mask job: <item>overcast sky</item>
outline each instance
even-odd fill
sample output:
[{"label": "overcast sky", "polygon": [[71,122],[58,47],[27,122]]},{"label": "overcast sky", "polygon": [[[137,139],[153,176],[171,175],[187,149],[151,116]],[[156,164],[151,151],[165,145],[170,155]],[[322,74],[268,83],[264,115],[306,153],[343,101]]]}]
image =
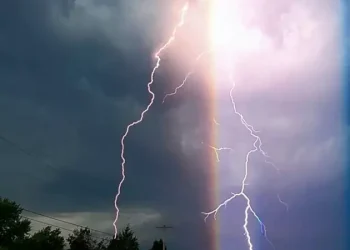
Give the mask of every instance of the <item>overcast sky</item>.
[{"label": "overcast sky", "polygon": [[[344,122],[342,69],[344,52],[342,46],[340,8],[333,0],[277,0],[269,1],[247,0],[239,8],[245,28],[259,34],[261,45],[258,49],[236,53],[232,64],[223,63],[226,51],[217,52],[215,66],[211,56],[204,57],[197,71],[178,94],[162,104],[163,97],[181,83],[197,55],[207,48],[208,22],[205,5],[200,2],[190,6],[186,22],[169,50],[164,53],[161,68],[156,75],[153,89],[157,97],[144,122],[133,129],[126,141],[127,177],[120,199],[120,227],[130,223],[140,239],[142,249],[148,249],[155,238],[165,238],[170,249],[212,249],[216,238],[222,249],[247,249],[243,228],[244,204],[241,198],[228,204],[216,223],[210,216],[205,224],[201,211],[210,211],[233,192],[238,192],[244,171],[245,154],[252,148],[253,139],[233,113],[229,97],[228,71],[232,71],[236,86],[234,95],[238,109],[259,133],[265,150],[277,169],[266,163],[261,155],[256,153],[251,160],[247,190],[255,210],[266,225],[269,239],[277,249],[289,250],[330,249],[345,249],[344,200],[345,143],[349,136],[349,125]],[[0,4],[0,165],[0,194],[21,203],[25,208],[107,232],[113,233],[114,208],[113,203],[120,177],[120,139],[128,123],[138,118],[150,99],[146,86],[155,61],[152,56],[161,43],[166,40],[178,19],[182,1],[140,0],[78,0],[68,9],[58,1],[30,1],[10,0]],[[256,249],[273,249],[259,232],[260,227],[252,218],[249,226]],[[221,162],[214,165],[215,153],[207,144],[218,147],[232,147],[233,151],[221,151]],[[30,214],[40,220],[70,229],[75,227]],[[164,233],[154,227],[165,224],[175,228]],[[214,84],[215,94],[209,92],[208,84]],[[33,222],[34,230],[45,226]],[[216,142],[210,140],[216,130]],[[210,69],[215,77],[207,76]],[[289,205],[279,203],[278,197]],[[221,125],[213,125],[213,118]]]}]

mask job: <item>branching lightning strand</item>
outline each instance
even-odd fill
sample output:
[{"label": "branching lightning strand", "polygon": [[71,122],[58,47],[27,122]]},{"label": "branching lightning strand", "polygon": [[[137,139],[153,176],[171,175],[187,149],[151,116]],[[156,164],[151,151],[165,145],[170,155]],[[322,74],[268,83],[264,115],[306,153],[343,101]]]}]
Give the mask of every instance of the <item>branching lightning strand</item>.
[{"label": "branching lightning strand", "polygon": [[206,221],[209,216],[213,215],[215,220],[217,214],[222,207],[227,205],[231,201],[239,196],[241,196],[246,200],[246,204],[243,228],[244,230],[244,234],[247,239],[247,243],[249,247],[249,250],[253,250],[253,245],[248,227],[249,215],[249,211],[253,215],[260,225],[262,234],[263,234],[268,242],[274,247],[270,240],[268,239],[267,234],[266,226],[264,224],[258,216],[255,211],[252,207],[250,199],[245,192],[245,188],[247,179],[248,178],[249,162],[251,154],[258,151],[265,157],[268,157],[267,153],[262,149],[262,142],[260,137],[256,134],[258,131],[254,129],[252,125],[248,124],[242,114],[237,110],[233,95],[233,92],[235,87],[235,83],[233,80],[232,74],[230,74],[230,82],[232,82],[232,87],[230,91],[230,96],[231,102],[235,115],[239,116],[241,122],[249,132],[250,134],[255,140],[253,144],[253,148],[246,154],[245,161],[245,173],[243,179],[241,183],[241,189],[239,193],[230,193],[233,195],[227,199],[223,202],[217,206],[217,208],[211,211],[207,212],[202,212],[205,216],[204,220]]},{"label": "branching lightning strand", "polygon": [[279,194],[277,194],[277,197],[280,203],[284,205],[286,208],[287,213],[289,210],[289,205],[281,199],[281,198]]},{"label": "branching lightning strand", "polygon": [[[227,199],[213,210],[208,212],[202,212],[205,216],[204,220],[206,221],[209,216],[213,215],[215,220],[217,214],[222,207],[227,205],[232,200],[241,195],[246,200],[246,204],[243,228],[246,237],[249,250],[253,250],[254,246],[253,246],[250,233],[248,227],[249,213],[251,213],[259,223],[261,228],[261,231],[269,243],[273,246],[273,245],[269,239],[268,240],[266,227],[261,220],[252,207],[251,202],[245,191],[245,186],[247,186],[248,170],[249,162],[251,154],[258,151],[265,157],[265,162],[270,164],[278,170],[273,163],[267,161],[268,156],[262,148],[262,142],[260,138],[257,134],[260,131],[255,130],[253,126],[247,123],[245,119],[241,113],[237,111],[235,102],[233,96],[233,92],[235,84],[230,74],[230,79],[232,83],[232,87],[230,91],[230,96],[233,109],[235,114],[239,116],[241,122],[249,132],[250,134],[255,140],[253,144],[253,148],[246,154],[245,161],[245,172],[244,177],[241,183],[241,189],[239,193],[232,193],[232,196]],[[115,238],[117,235],[117,224],[120,210],[118,206],[118,200],[121,193],[121,189],[126,177],[125,174],[125,166],[126,160],[124,156],[125,147],[124,142],[131,128],[132,127],[142,122],[145,115],[153,104],[155,97],[154,91],[152,93],[151,86],[154,81],[154,76],[156,71],[160,66],[161,59],[160,54],[174,41],[177,30],[183,25],[188,8],[188,2],[186,2],[181,12],[181,19],[174,29],[172,34],[166,43],[159,49],[155,55],[156,60],[156,64],[151,73],[150,80],[147,85],[148,92],[151,96],[151,99],[147,107],[142,112],[139,119],[133,122],[127,126],[126,130],[121,139],[121,147],[122,147],[120,156],[122,160],[121,169],[122,167],[122,178],[118,186],[118,191],[115,197],[115,202],[116,216],[113,225],[115,229]],[[186,76],[181,84],[171,93],[164,96],[163,100],[163,104],[167,97],[177,94],[177,91],[184,86],[190,76],[195,72],[193,68]],[[233,150],[230,148],[218,148],[211,146],[210,147],[215,151],[218,162],[219,160],[218,151],[225,150]],[[195,61],[195,66],[201,58],[207,51],[205,51],[198,56]],[[282,201],[278,195],[279,201],[286,206],[288,211],[288,204]],[[219,125],[214,118],[213,120],[215,124]]]},{"label": "branching lightning strand", "polygon": [[193,69],[188,72],[183,81],[179,86],[177,86],[173,92],[165,95],[163,99],[163,104],[167,98],[171,96],[176,95],[178,90],[184,86],[191,75],[194,74],[195,70],[196,69],[194,69],[197,64],[204,55],[211,52],[211,50],[207,50],[209,51],[205,51],[198,55],[196,59],[195,60],[194,64]]},{"label": "branching lightning strand", "polygon": [[121,139],[121,152],[120,156],[122,160],[121,167],[122,180],[119,182],[117,194],[116,194],[114,203],[116,211],[116,216],[113,224],[115,231],[114,237],[116,238],[118,232],[117,225],[120,210],[118,206],[118,200],[121,193],[121,189],[126,177],[125,172],[125,166],[126,160],[124,156],[125,147],[124,142],[131,128],[132,127],[142,122],[145,115],[153,104],[155,97],[155,93],[150,89],[154,81],[154,76],[156,71],[160,66],[161,59],[160,55],[174,40],[178,29],[183,25],[185,21],[185,17],[188,10],[188,2],[186,2],[183,7],[181,11],[181,16],[180,20],[174,29],[170,37],[166,43],[156,52],[155,56],[156,60],[156,64],[152,71],[150,76],[150,80],[147,85],[148,92],[151,96],[151,100],[147,106],[142,112],[138,120],[131,123],[127,126],[126,130]]},{"label": "branching lightning strand", "polygon": [[[226,206],[230,201],[239,196],[243,196],[247,203],[245,211],[244,223],[243,226],[244,230],[244,234],[247,238],[247,242],[249,247],[249,250],[253,250],[253,246],[248,228],[249,211],[254,216],[259,223],[261,228],[261,232],[272,247],[274,248],[274,246],[267,236],[267,232],[266,227],[256,213],[252,207],[251,202],[249,198],[245,192],[246,181],[248,177],[248,168],[250,156],[253,153],[258,151],[265,157],[265,162],[271,165],[278,171],[280,170],[271,162],[266,159],[270,157],[268,155],[262,148],[262,143],[261,138],[256,134],[260,132],[251,125],[247,123],[243,115],[237,110],[235,102],[233,96],[233,92],[235,87],[235,83],[231,74],[230,75],[230,82],[232,82],[232,87],[230,91],[230,98],[234,113],[239,116],[241,122],[249,132],[250,134],[255,140],[253,144],[253,148],[247,153],[245,163],[245,173],[244,177],[242,181],[241,191],[237,194],[233,193],[231,197],[227,199],[216,208],[216,209],[209,212],[203,212],[206,221],[209,216],[213,215],[215,219],[218,212],[222,206]],[[189,78],[194,72],[194,68],[188,72],[183,81],[172,93],[166,95],[163,99],[163,104],[168,96],[177,95],[177,91],[185,85]],[[215,151],[216,158],[219,163],[220,159],[218,152],[224,150],[233,150],[232,148],[224,147],[219,148],[209,145],[207,145]],[[195,65],[200,59],[207,51],[202,53],[195,59]],[[220,124],[213,118],[213,122],[217,125]],[[285,205],[281,200],[278,195],[279,202]]]},{"label": "branching lightning strand", "polygon": [[219,151],[230,150],[228,151],[233,151],[233,149],[228,147],[221,147],[219,148],[212,146],[209,145],[209,147],[213,149],[215,153],[217,161],[218,162],[220,162]]}]

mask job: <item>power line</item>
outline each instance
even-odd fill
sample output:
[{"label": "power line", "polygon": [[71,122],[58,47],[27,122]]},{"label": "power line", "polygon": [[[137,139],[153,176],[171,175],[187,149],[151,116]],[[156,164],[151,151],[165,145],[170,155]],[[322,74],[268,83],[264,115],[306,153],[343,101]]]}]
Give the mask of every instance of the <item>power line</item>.
[{"label": "power line", "polygon": [[[0,140],[4,141],[5,142],[9,145],[18,150],[23,154],[29,157],[33,158],[42,165],[47,168],[50,168],[56,171],[59,171],[60,169],[53,165],[52,164],[43,162],[41,158],[39,156],[35,155],[29,151],[26,150],[18,144],[12,141],[4,136],[0,134]],[[99,178],[97,176],[89,174],[84,173],[84,175],[88,176],[98,181],[106,181],[105,179]],[[34,177],[38,177],[31,174]],[[38,179],[42,180],[44,179],[40,178]]]},{"label": "power line", "polygon": [[[60,226],[55,225],[45,222],[38,220],[25,216],[22,215],[21,217],[29,220],[43,224],[50,226],[51,226],[64,230],[72,232],[74,232],[74,230],[65,228]],[[41,230],[37,231],[38,232]]]},{"label": "power line", "polygon": [[[73,232],[75,231],[70,229],[69,229],[59,226],[55,225],[45,222],[31,218],[26,216],[22,216],[23,218],[36,222],[49,226],[58,228],[62,230]],[[92,235],[91,236],[91,237],[103,240],[105,240],[104,238]],[[37,231],[38,232],[41,230]]]},{"label": "power line", "polygon": [[33,157],[35,156],[31,153],[27,151],[23,148],[17,144],[12,141],[1,135],[0,134],[0,139],[4,141],[10,145],[14,148],[18,149],[19,151],[28,156]]},{"label": "power line", "polygon": [[[19,145],[8,139],[2,135],[0,133],[0,140],[3,140],[14,148],[16,148],[22,153],[30,157],[32,157],[41,162],[42,162],[38,157],[34,155],[30,152],[26,150]],[[63,220],[50,216],[46,215],[27,209],[22,208],[24,212],[25,211],[34,214],[54,220],[64,223],[72,225],[78,227],[82,228],[86,228],[86,226],[84,226],[74,223]],[[92,231],[96,232],[110,236],[114,236],[110,233],[109,233],[94,229],[90,228],[88,228]],[[45,164],[45,167],[49,167],[57,171],[58,169],[50,164]],[[95,176],[91,175],[89,175],[95,178],[97,178]]]},{"label": "power line", "polygon": [[[82,228],[88,228],[85,226],[81,225],[67,221],[60,219],[47,215],[45,215],[41,213],[33,211],[28,209],[22,208],[23,210],[24,211],[37,215],[51,219],[57,221],[71,225]],[[94,229],[88,227],[90,230],[96,232],[110,236],[114,236],[110,233],[109,233]]]},{"label": "power line", "polygon": [[28,151],[22,147],[18,144],[7,138],[2,135],[0,135],[0,139],[19,151],[23,154],[28,156],[29,157],[33,158],[37,161],[44,165],[46,167],[48,167],[55,170],[59,170],[56,167],[48,163],[44,163],[40,158],[39,156],[33,154],[32,152]]}]

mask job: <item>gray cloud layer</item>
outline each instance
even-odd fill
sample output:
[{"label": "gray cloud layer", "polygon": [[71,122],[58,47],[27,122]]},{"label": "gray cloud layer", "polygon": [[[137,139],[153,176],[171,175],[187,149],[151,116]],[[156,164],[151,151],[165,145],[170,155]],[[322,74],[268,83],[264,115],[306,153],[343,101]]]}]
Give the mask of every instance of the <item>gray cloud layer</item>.
[{"label": "gray cloud layer", "polygon": [[[13,1],[2,4],[0,19],[0,89],[1,135],[15,145],[2,140],[0,144],[1,152],[0,189],[3,195],[16,200],[28,208],[110,232],[113,218],[113,200],[120,175],[120,138],[127,124],[136,118],[150,99],[145,88],[153,62],[151,56],[155,49],[168,33],[167,29],[176,20],[179,1],[170,6],[162,1],[152,1],[152,5],[142,1],[78,0],[69,12],[55,1]],[[254,156],[248,189],[257,210],[267,226],[270,238],[278,249],[342,249],[344,213],[342,195],[344,191],[342,175],[344,162],[342,154],[348,134],[344,136],[341,107],[339,28],[337,6],[331,1],[276,1],[264,3],[251,0],[246,2],[242,12],[252,8],[257,12],[247,22],[248,27],[260,30],[268,46],[259,51],[237,57],[234,65],[237,107],[246,115],[246,119],[259,130],[266,150],[280,170],[280,175],[258,155]],[[199,38],[190,36],[201,18],[199,6],[192,12],[191,21],[165,58],[154,88],[159,97],[143,124],[134,129],[127,141],[127,178],[120,201],[122,211],[121,224],[131,223],[139,234],[145,247],[156,237],[163,237],[153,226],[171,223],[176,228],[166,236],[171,248],[209,248],[215,233],[211,231],[212,218],[205,225],[199,212],[213,208],[211,193],[217,192],[216,187],[208,186],[213,173],[209,158],[214,158],[213,152],[200,142],[210,143],[212,117],[207,116],[212,103],[201,86],[206,77],[200,70],[179,94],[161,106],[162,96],[179,84],[188,69],[187,64],[182,62],[198,52],[193,45]],[[218,164],[220,201],[237,189],[241,179],[244,153],[251,147],[251,140],[237,118],[232,117],[227,91],[230,86],[219,81],[216,118],[220,122],[217,147],[230,146],[236,150],[231,154],[222,153],[222,162]],[[223,210],[220,225],[221,248],[246,247],[241,226],[243,210],[241,201],[236,201]],[[255,242],[263,249],[271,249],[259,232],[258,226],[251,221]],[[277,194],[289,204],[289,212],[278,201]],[[187,45],[193,51],[188,56],[181,48]],[[311,28],[307,31],[301,30],[306,26]]]}]

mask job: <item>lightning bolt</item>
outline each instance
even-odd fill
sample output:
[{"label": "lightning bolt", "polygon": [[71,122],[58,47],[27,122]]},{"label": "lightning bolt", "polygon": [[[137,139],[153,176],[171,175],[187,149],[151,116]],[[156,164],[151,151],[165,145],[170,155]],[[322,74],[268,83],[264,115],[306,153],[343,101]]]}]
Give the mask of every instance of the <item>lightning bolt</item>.
[{"label": "lightning bolt", "polygon": [[212,146],[209,145],[209,147],[213,149],[215,153],[217,161],[218,162],[220,162],[219,154],[219,150],[220,151],[228,150],[233,151],[233,149],[228,147],[221,147],[219,148]]},{"label": "lightning bolt", "polygon": [[[229,79],[232,84],[232,87],[230,91],[230,96],[231,102],[235,115],[239,116],[241,122],[244,127],[248,130],[250,134],[255,140],[253,144],[253,148],[246,154],[245,163],[245,174],[243,179],[241,183],[241,189],[239,193],[231,193],[232,195],[222,203],[218,205],[216,209],[208,212],[202,212],[205,216],[204,220],[206,221],[209,216],[213,215],[215,220],[217,214],[222,207],[227,205],[230,201],[240,196],[246,200],[246,206],[244,214],[244,225],[243,223],[244,234],[247,239],[247,243],[249,247],[249,250],[253,250],[253,245],[251,239],[250,233],[248,228],[249,214],[250,212],[258,222],[261,228],[261,232],[272,247],[275,248],[271,241],[268,239],[266,227],[255,211],[252,207],[250,198],[245,192],[245,186],[248,186],[247,182],[250,156],[255,152],[259,152],[263,155],[265,159],[265,163],[272,165],[278,172],[279,170],[272,162],[267,160],[269,156],[262,148],[262,143],[261,138],[257,135],[260,131],[257,130],[245,120],[244,116],[237,110],[235,100],[234,102],[233,92],[235,87],[235,83],[233,80],[232,74],[230,74]],[[168,96],[172,96],[177,94],[178,90],[184,86],[188,80],[188,79],[194,72],[194,68],[187,73],[187,74],[182,82],[172,93],[165,95],[163,99],[163,104]],[[210,145],[208,146],[214,150],[218,163],[220,160],[218,151],[229,150],[233,150],[232,148],[224,147],[218,148]],[[195,60],[195,66],[203,55],[210,51],[205,51],[198,56]],[[289,206],[278,197],[279,201],[284,205],[288,207]],[[213,118],[213,122],[217,125],[220,124]]]},{"label": "lightning bolt", "polygon": [[211,52],[213,50],[208,50],[199,54],[196,58],[194,64],[193,69],[189,71],[180,85],[176,87],[174,91],[171,93],[165,95],[162,103],[164,103],[166,99],[167,98],[171,96],[176,95],[178,90],[184,86],[191,75],[194,74],[195,70],[195,67],[202,57],[206,54]]},{"label": "lightning bolt", "polygon": [[[274,170],[276,170],[278,174],[280,174],[280,170],[274,163],[270,161],[265,158],[265,163],[269,164],[270,165],[274,168],[276,169]],[[266,156],[267,158],[270,156]]]},{"label": "lightning bolt", "polygon": [[[217,214],[222,207],[227,205],[230,201],[240,196],[246,200],[246,206],[244,214],[244,225],[243,223],[244,234],[247,239],[247,243],[249,247],[249,250],[253,250],[253,245],[251,239],[250,233],[248,228],[249,212],[253,215],[260,225],[261,229],[261,232],[272,247],[275,248],[271,241],[269,239],[267,235],[267,231],[266,227],[255,211],[252,207],[250,198],[245,192],[245,186],[247,186],[247,183],[250,155],[256,152],[260,152],[265,158],[265,163],[272,165],[278,172],[279,170],[273,162],[266,160],[269,156],[262,148],[262,142],[261,138],[256,134],[261,132],[257,130],[245,120],[244,116],[237,110],[233,95],[235,84],[231,73],[229,79],[232,84],[232,87],[230,91],[230,96],[231,102],[235,115],[239,116],[241,122],[244,127],[248,130],[250,134],[255,140],[253,144],[253,148],[246,154],[245,163],[245,172],[244,177],[241,183],[241,189],[239,193],[231,193],[232,195],[222,203],[218,205],[216,209],[208,212],[202,212],[205,216],[204,220],[206,221],[209,216],[213,215],[215,220]],[[181,84],[171,93],[166,95],[163,100],[163,104],[167,97],[177,94],[177,91],[184,86],[188,79],[190,75],[194,74],[194,70],[191,70],[186,76]],[[225,150],[233,150],[232,148],[224,147],[219,148],[209,145],[207,145],[215,151],[217,161],[219,162],[220,160],[218,152]],[[197,62],[201,57],[205,53],[201,53],[195,60]],[[283,204],[288,207],[288,204],[282,201],[278,195],[279,201]],[[217,125],[219,125],[215,119],[212,121]]]},{"label": "lightning bolt", "polygon": [[213,121],[215,125],[219,126],[220,124],[215,120],[217,119],[213,118]]},{"label": "lightning bolt", "polygon": [[177,31],[183,25],[185,21],[185,17],[188,10],[188,2],[186,2],[181,10],[181,15],[180,20],[175,27],[171,35],[165,44],[155,53],[156,63],[152,71],[150,76],[150,80],[147,84],[147,88],[148,92],[151,96],[150,102],[147,106],[142,112],[138,120],[133,122],[128,125],[125,132],[122,137],[120,142],[121,144],[121,151],[120,156],[122,160],[121,167],[122,180],[119,183],[117,193],[115,197],[114,203],[116,212],[116,216],[113,224],[115,231],[114,237],[116,238],[118,232],[117,225],[120,210],[118,206],[118,200],[121,193],[121,189],[126,177],[125,172],[125,166],[126,160],[124,156],[125,151],[125,147],[124,142],[131,128],[136,125],[142,122],[146,113],[148,112],[150,108],[153,104],[155,97],[154,91],[152,93],[151,87],[154,81],[154,76],[157,70],[160,66],[161,58],[160,56],[162,52],[168,48],[168,47],[175,39]]},{"label": "lightning bolt", "polygon": [[289,205],[281,199],[279,194],[277,194],[277,197],[280,203],[284,205],[286,208],[287,213],[289,210]]},{"label": "lightning bolt", "polygon": [[[253,215],[260,225],[261,231],[269,243],[274,247],[270,240],[268,239],[266,227],[253,208],[249,197],[245,192],[245,186],[247,186],[247,180],[249,172],[249,161],[252,154],[259,151],[265,158],[265,163],[268,163],[274,166],[274,164],[266,160],[269,156],[267,154],[262,148],[262,143],[261,138],[257,135],[259,131],[254,129],[252,125],[248,124],[242,114],[237,110],[233,95],[235,84],[231,74],[229,79],[232,83],[232,87],[230,91],[230,96],[233,109],[235,115],[239,116],[242,124],[249,132],[254,139],[253,148],[246,154],[244,167],[245,173],[241,185],[240,193],[231,193],[232,195],[213,210],[208,212],[202,212],[205,216],[204,220],[206,221],[210,215],[213,215],[214,219],[221,208],[237,197],[243,197],[246,202],[246,206],[244,210],[244,222],[243,226],[244,234],[246,237],[249,250],[253,250],[254,246],[253,246],[250,233],[248,228],[249,220],[249,214]],[[116,212],[116,216],[113,224],[115,231],[115,238],[118,232],[117,225],[120,210],[118,206],[118,200],[121,193],[121,189],[126,177],[125,172],[125,166],[126,160],[124,156],[125,150],[124,142],[132,127],[142,122],[146,113],[147,113],[153,104],[155,96],[151,89],[156,71],[160,66],[161,59],[160,55],[175,39],[177,31],[184,23],[185,17],[188,10],[188,2],[186,2],[181,11],[181,17],[179,22],[175,27],[169,39],[155,54],[156,64],[151,73],[150,80],[147,84],[147,88],[148,92],[151,96],[150,102],[142,112],[138,120],[131,123],[127,126],[126,130],[121,139],[121,151],[120,156],[122,160],[121,168],[122,178],[118,186],[118,190],[114,201]],[[164,103],[167,97],[177,94],[177,91],[184,86],[188,79],[194,72],[195,66],[202,57],[205,54],[210,51],[205,51],[198,56],[195,61],[195,64],[192,70],[188,72],[182,83],[171,93],[164,96],[163,103]],[[224,147],[218,148],[210,146],[215,152],[219,162],[219,158],[218,151],[227,150],[233,150],[230,148]],[[279,201],[286,206],[288,211],[288,205],[280,199],[279,194],[278,197]],[[214,118],[214,124],[219,125]]]},{"label": "lightning bolt", "polygon": [[233,92],[235,87],[235,83],[233,80],[232,74],[230,74],[230,82],[232,82],[232,87],[230,91],[230,98],[234,113],[239,117],[242,124],[249,132],[250,134],[255,140],[253,144],[253,148],[246,154],[244,167],[245,169],[245,173],[243,179],[241,183],[241,189],[239,193],[231,193],[232,195],[213,210],[208,212],[201,212],[205,216],[204,220],[206,221],[209,216],[213,215],[215,220],[217,214],[222,207],[227,205],[229,202],[238,197],[243,197],[246,202],[246,206],[244,212],[244,222],[243,226],[244,234],[247,239],[247,243],[249,247],[249,250],[253,250],[253,246],[250,233],[248,228],[249,220],[249,214],[253,215],[260,225],[262,234],[263,234],[268,242],[274,247],[270,240],[268,239],[266,227],[253,208],[249,196],[245,192],[245,186],[247,186],[246,182],[248,177],[249,171],[249,163],[250,157],[254,152],[259,152],[265,157],[269,157],[266,152],[262,148],[262,143],[261,138],[257,135],[258,131],[254,129],[252,125],[248,124],[243,115],[237,110],[235,100],[234,102]]},{"label": "lightning bolt", "polygon": [[[220,162],[219,153],[219,151],[235,151],[232,148],[228,147],[222,147],[218,148],[211,145],[206,145],[210,148],[213,149],[216,155],[217,162]],[[204,144],[204,142],[201,142],[201,144]]]}]

